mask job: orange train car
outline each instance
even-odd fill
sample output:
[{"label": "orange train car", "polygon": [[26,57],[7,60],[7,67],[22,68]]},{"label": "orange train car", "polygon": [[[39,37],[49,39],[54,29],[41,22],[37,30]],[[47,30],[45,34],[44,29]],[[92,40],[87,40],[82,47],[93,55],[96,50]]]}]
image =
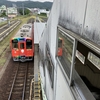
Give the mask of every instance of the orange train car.
[{"label": "orange train car", "polygon": [[24,24],[19,30],[16,35],[12,38],[11,37],[10,44],[11,48],[11,52],[13,60],[14,61],[21,61],[22,62],[29,61],[33,60],[34,56],[34,33],[33,24],[31,23],[27,24]]}]

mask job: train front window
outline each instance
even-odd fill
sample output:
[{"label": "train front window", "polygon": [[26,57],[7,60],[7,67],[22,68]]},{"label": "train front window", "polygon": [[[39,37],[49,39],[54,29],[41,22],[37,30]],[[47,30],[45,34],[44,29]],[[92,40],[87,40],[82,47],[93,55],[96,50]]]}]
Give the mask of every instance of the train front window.
[{"label": "train front window", "polygon": [[17,48],[18,50],[18,41],[19,40],[15,39],[13,40],[12,41],[12,48]]},{"label": "train front window", "polygon": [[26,42],[26,49],[32,49],[32,40],[27,39]]},{"label": "train front window", "polygon": [[24,43],[20,43],[20,49],[24,49]]}]

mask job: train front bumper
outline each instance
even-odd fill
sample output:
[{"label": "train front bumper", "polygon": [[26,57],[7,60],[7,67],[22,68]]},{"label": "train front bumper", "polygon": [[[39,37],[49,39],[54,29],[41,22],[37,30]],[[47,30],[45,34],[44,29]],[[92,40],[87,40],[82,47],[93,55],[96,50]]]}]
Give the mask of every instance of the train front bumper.
[{"label": "train front bumper", "polygon": [[13,57],[13,61],[19,61],[23,62],[28,61],[32,61],[33,60],[33,56],[25,57],[27,56],[20,56],[18,57]]}]

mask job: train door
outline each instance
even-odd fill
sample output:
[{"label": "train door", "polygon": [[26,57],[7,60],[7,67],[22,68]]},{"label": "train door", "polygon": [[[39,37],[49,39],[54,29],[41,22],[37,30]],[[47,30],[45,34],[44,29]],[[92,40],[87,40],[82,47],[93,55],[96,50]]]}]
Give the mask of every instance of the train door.
[{"label": "train door", "polygon": [[26,54],[27,58],[28,56],[33,57],[33,53],[32,40],[31,39],[27,39],[26,42]]},{"label": "train door", "polygon": [[26,52],[26,48],[25,50],[26,46],[25,48],[25,42],[19,42],[19,52],[20,58],[25,58]]}]

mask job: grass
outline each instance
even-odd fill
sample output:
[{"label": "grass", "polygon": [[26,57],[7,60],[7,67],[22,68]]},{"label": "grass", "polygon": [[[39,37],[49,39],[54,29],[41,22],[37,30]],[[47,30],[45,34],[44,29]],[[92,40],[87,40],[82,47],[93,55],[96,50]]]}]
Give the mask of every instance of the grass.
[{"label": "grass", "polygon": [[41,14],[36,16],[43,18],[47,18],[47,15],[45,14]]},{"label": "grass", "polygon": [[4,57],[1,61],[0,59],[0,68],[3,68],[1,67],[5,64],[6,60]]}]

